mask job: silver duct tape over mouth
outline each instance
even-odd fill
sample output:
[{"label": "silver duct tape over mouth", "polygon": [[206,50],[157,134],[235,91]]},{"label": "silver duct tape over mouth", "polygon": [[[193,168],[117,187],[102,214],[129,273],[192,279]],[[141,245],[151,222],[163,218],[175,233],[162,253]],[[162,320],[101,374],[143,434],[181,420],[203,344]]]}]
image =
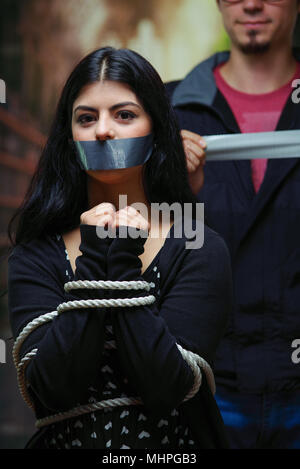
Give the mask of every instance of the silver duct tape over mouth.
[{"label": "silver duct tape over mouth", "polygon": [[288,131],[260,132],[254,133],[231,134],[206,136],[203,137],[207,144],[206,155],[207,161],[247,160],[252,159],[259,159],[266,158],[270,159],[283,158],[300,158],[300,130],[290,130]]},{"label": "silver duct tape over mouth", "polygon": [[102,141],[98,140],[88,141],[74,141],[75,146],[79,163],[83,170],[110,170],[127,168],[144,164],[151,156],[154,147],[153,134],[148,134],[148,135],[134,138],[118,139],[113,139]]}]

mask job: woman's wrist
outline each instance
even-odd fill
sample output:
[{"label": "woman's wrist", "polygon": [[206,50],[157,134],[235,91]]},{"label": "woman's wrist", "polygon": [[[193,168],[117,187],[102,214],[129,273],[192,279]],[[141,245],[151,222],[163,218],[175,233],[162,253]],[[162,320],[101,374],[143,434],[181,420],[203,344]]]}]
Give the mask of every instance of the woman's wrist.
[{"label": "woman's wrist", "polygon": [[117,280],[121,281],[136,280],[141,278],[142,263],[139,257],[144,251],[144,245],[148,236],[147,232],[142,230],[134,229],[134,231],[129,227],[120,226],[116,230],[116,236],[109,247],[107,254],[107,278],[110,280]]},{"label": "woman's wrist", "polygon": [[108,248],[112,241],[111,237],[106,236],[104,237],[102,233],[101,227],[93,225],[81,224],[80,227],[81,242],[79,248],[81,252],[88,251],[91,249],[95,250],[98,253],[99,249],[103,252],[106,252]]},{"label": "woman's wrist", "polygon": [[[77,257],[76,262],[76,269],[74,279],[74,281],[81,280],[107,280],[107,253],[112,240],[108,238],[106,239],[101,239],[97,234],[97,226],[81,224],[80,226],[81,242],[79,248],[83,255]],[[90,290],[89,294],[93,293]]]}]

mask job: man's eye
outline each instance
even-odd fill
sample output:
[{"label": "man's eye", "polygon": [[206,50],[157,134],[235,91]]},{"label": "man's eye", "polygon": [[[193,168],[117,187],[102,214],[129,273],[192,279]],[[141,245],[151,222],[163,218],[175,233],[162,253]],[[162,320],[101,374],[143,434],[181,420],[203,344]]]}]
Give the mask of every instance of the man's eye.
[{"label": "man's eye", "polygon": [[132,112],[126,111],[121,111],[118,113],[118,117],[119,117],[123,120],[130,120],[137,116]]},{"label": "man's eye", "polygon": [[81,115],[79,116],[77,121],[81,124],[89,123],[90,122],[94,120],[94,116],[90,115]]}]

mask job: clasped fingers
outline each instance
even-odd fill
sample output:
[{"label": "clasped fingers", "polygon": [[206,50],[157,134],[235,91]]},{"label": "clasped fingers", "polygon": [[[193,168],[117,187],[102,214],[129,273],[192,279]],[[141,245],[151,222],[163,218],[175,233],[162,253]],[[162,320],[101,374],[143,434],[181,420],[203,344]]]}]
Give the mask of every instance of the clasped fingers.
[{"label": "clasped fingers", "polygon": [[116,212],[114,221],[112,227],[126,226],[134,228],[145,231],[149,231],[149,223],[134,207],[130,206],[126,206],[126,207]]},{"label": "clasped fingers", "polygon": [[99,226],[107,226],[114,228],[121,226],[126,226],[146,231],[150,230],[149,229],[149,223],[135,208],[131,206],[127,206],[117,212],[114,205],[110,203],[105,202],[100,204],[85,212],[83,212],[80,218],[80,223],[83,224]]},{"label": "clasped fingers", "polygon": [[98,226],[104,226],[113,224],[115,218],[116,210],[115,206],[112,203],[104,202],[81,214],[80,221],[81,224],[84,224]]}]

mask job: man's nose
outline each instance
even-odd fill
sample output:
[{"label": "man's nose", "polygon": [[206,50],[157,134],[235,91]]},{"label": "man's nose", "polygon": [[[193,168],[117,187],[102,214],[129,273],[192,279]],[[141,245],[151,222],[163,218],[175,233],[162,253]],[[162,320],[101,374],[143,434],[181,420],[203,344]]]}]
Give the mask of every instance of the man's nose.
[{"label": "man's nose", "polygon": [[115,133],[111,122],[109,118],[104,117],[100,117],[97,124],[96,129],[96,139],[99,140],[106,140],[115,138]]},{"label": "man's nose", "polygon": [[244,0],[243,3],[243,7],[245,11],[254,13],[252,12],[260,11],[263,9],[264,5],[264,0]]}]

